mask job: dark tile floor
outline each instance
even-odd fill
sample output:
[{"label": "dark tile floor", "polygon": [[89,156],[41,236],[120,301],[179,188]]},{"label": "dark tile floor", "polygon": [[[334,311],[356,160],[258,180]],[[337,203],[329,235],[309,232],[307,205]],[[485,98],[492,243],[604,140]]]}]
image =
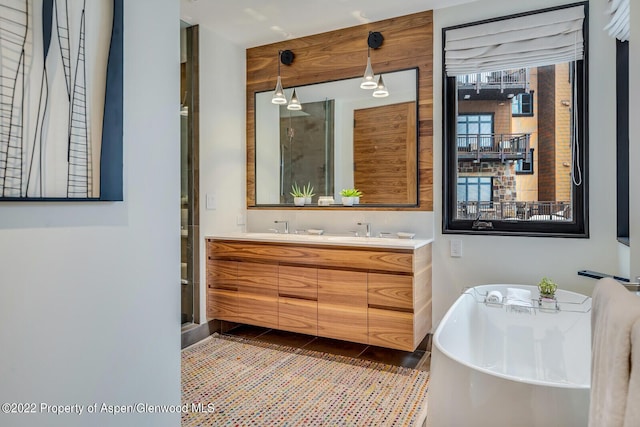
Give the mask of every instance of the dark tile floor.
[{"label": "dark tile floor", "polygon": [[428,371],[430,367],[430,352],[426,350],[428,343],[427,339],[421,343],[416,351],[412,352],[403,351],[319,337],[248,325],[238,325],[224,332],[225,334],[268,342],[275,344],[334,354],[378,362]]}]

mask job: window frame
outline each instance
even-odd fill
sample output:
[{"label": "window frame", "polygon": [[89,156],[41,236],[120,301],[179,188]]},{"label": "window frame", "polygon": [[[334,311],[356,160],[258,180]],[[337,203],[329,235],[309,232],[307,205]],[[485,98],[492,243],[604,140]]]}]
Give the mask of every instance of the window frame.
[{"label": "window frame", "polygon": [[[529,154],[531,161],[527,163],[531,164],[529,169],[518,170],[518,164],[516,164],[516,175],[533,175],[535,171],[534,165],[535,155],[534,157],[535,148],[530,148],[529,150]],[[522,162],[522,164],[525,164],[524,160],[520,160],[517,162]]]},{"label": "window frame", "polygon": [[[464,175],[462,176],[458,176],[457,186],[461,185],[459,181],[461,179],[465,179],[464,185],[466,188],[467,196],[464,201],[467,202],[473,201],[480,202],[493,203],[493,185],[494,177],[490,176],[468,176]],[[476,186],[478,191],[478,200],[469,200],[468,195],[468,189],[470,185]],[[489,200],[481,200],[480,194],[482,194],[481,189],[487,186],[489,187]],[[469,183],[470,178],[476,179],[479,181],[476,183]],[[487,179],[490,181],[488,183],[482,182],[481,183],[481,179]]]},{"label": "window frame", "polygon": [[457,92],[456,77],[447,77],[444,60],[442,61],[443,91],[443,211],[442,230],[443,234],[468,234],[514,236],[589,238],[588,205],[588,94],[589,75],[588,70],[588,28],[589,14],[588,1],[543,9],[455,26],[442,28],[442,49],[443,59],[447,31],[474,25],[526,16],[583,4],[585,16],[583,22],[584,58],[578,61],[573,68],[575,72],[577,92],[572,94],[577,115],[577,130],[579,145],[579,155],[575,162],[582,170],[582,185],[578,186],[572,185],[572,221],[524,221],[490,220],[491,227],[474,228],[474,221],[467,219],[456,219],[457,209],[457,201],[456,192],[458,172],[457,147]]},{"label": "window frame", "polygon": [[617,132],[616,137],[616,192],[617,240],[626,246],[630,246],[629,235],[630,224],[629,215],[629,103],[629,42],[616,40],[616,125]]},{"label": "window frame", "polygon": [[512,109],[512,117],[534,117],[534,91],[529,92],[519,93],[512,99],[512,103],[519,98],[520,100],[518,104],[520,108],[520,111],[522,111],[522,106],[525,105],[522,101],[522,97],[525,95],[529,97],[529,101],[528,105],[530,106],[530,111],[525,113],[519,112],[521,113],[513,113]]}]

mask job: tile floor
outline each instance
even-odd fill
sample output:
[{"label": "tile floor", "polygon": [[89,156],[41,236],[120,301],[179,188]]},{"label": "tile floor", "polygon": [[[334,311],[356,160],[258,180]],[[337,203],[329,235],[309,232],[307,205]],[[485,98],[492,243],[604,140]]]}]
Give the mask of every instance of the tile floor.
[{"label": "tile floor", "polygon": [[227,330],[224,334],[253,339],[276,344],[335,354],[378,362],[428,371],[430,367],[430,353],[427,349],[427,339],[421,343],[416,351],[412,352],[403,351],[325,338],[266,328],[247,325],[239,325]]}]

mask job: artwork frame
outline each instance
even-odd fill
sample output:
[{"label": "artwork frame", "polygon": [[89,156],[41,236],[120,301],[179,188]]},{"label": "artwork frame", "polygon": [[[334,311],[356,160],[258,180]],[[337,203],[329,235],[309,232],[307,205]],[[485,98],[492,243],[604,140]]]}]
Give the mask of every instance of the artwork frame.
[{"label": "artwork frame", "polygon": [[0,202],[16,202],[29,201],[46,202],[123,201],[123,49],[124,39],[123,0],[104,0],[99,11],[94,0],[0,0],[4,20],[0,24],[0,80],[3,84],[0,90]]}]

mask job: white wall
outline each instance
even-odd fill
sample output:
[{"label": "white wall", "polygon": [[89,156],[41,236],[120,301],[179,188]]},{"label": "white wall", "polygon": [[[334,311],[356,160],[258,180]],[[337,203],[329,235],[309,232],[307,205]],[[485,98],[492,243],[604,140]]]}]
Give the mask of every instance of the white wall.
[{"label": "white wall", "polygon": [[[464,287],[482,283],[537,283],[542,276],[550,276],[564,288],[590,294],[596,281],[576,275],[578,270],[587,269],[619,274],[624,273],[628,265],[626,252],[619,250],[616,240],[615,215],[615,80],[601,76],[613,76],[615,69],[615,42],[604,33],[606,0],[591,0],[589,13],[590,85],[589,186],[590,239],[502,237],[447,235],[441,233],[442,209],[442,131],[440,126],[434,126],[434,212],[421,213],[349,211],[249,210],[246,230],[265,231],[275,219],[289,219],[291,229],[317,227],[339,232],[354,229],[357,221],[373,222],[375,231],[414,231],[421,237],[435,236],[434,251],[434,322],[435,326]],[[229,231],[242,231],[244,227],[236,224],[236,216],[244,212],[245,158],[244,113],[244,97],[238,97],[244,90],[244,51],[201,26],[201,232],[202,236]],[[540,0],[534,5],[528,0],[516,0],[506,3],[501,0],[481,0],[474,3],[434,11],[434,123],[442,123],[442,80],[439,72],[441,61],[441,28],[571,2],[573,0]],[[460,239],[463,245],[463,258],[451,258],[449,248],[451,239]],[[631,121],[632,159],[640,159],[640,151],[632,143],[640,134],[637,123]],[[640,211],[640,189],[631,182],[632,213]],[[218,206],[215,211],[206,211],[204,202],[207,191],[216,196]],[[205,311],[204,261],[202,267],[201,312]],[[631,265],[640,266],[640,250],[632,248]],[[216,98],[225,100],[225,106],[212,99],[214,88],[225,95]],[[632,96],[631,114],[637,116],[640,108]],[[640,234],[632,214],[631,235]],[[636,54],[635,75],[640,68]],[[632,53],[632,76],[635,58]]]},{"label": "white wall", "polygon": [[630,71],[629,69],[630,83],[630,152],[629,158],[630,166],[630,237],[631,241],[630,248],[630,278],[640,277],[640,221],[639,217],[640,209],[640,180],[637,173],[637,166],[640,161],[640,122],[638,118],[640,114],[640,82],[637,77],[640,73],[640,5],[635,1],[631,1],[631,24],[632,28],[629,49]]},{"label": "white wall", "polygon": [[[206,254],[203,237],[217,233],[244,230],[244,224],[237,224],[237,216],[246,217],[246,159],[245,114],[246,108],[245,95],[245,50],[234,44],[204,25],[199,25],[200,61],[200,229],[201,261],[200,310],[201,322],[206,321]],[[207,209],[206,202],[207,195],[212,195],[215,200],[215,209]]]},{"label": "white wall", "polygon": [[[470,236],[441,234],[442,191],[442,131],[441,126],[434,126],[434,181],[436,242],[434,246],[433,271],[434,325],[437,325],[448,308],[459,295],[464,287],[485,283],[516,283],[535,284],[544,276],[551,277],[563,288],[588,294],[592,292],[595,281],[577,276],[577,270],[586,269],[618,274],[618,254],[616,235],[615,196],[615,78],[615,41],[604,32],[606,0],[590,0],[589,5],[589,73],[590,77],[589,90],[589,195],[590,239]],[[466,5],[436,10],[434,14],[434,123],[442,123],[442,79],[440,69],[442,58],[442,28],[571,2],[554,0],[541,0],[534,2],[527,0],[483,0]],[[452,239],[462,240],[463,258],[449,257],[449,246]]]},{"label": "white wall", "polygon": [[[124,169],[125,201],[114,203],[3,203],[0,209],[0,340],[2,347],[0,370],[0,402],[45,403],[66,405],[111,404],[180,404],[180,392],[179,183],[179,0],[137,0],[124,2],[125,70]],[[0,414],[0,426],[143,426],[177,426],[181,420],[178,414],[87,415],[83,415],[23,414],[10,415]]]}]

